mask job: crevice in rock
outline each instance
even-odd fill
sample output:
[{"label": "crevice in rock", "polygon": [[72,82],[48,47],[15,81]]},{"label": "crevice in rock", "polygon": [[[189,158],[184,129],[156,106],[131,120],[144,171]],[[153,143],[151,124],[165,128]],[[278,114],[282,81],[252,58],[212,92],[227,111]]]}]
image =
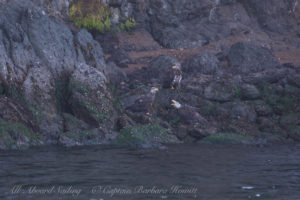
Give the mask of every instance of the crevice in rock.
[{"label": "crevice in rock", "polygon": [[69,99],[71,95],[71,92],[69,88],[70,76],[70,74],[69,73],[65,73],[55,80],[55,95],[57,107],[58,111],[62,113],[68,113],[72,115],[73,115],[73,112],[70,104],[69,103]]}]

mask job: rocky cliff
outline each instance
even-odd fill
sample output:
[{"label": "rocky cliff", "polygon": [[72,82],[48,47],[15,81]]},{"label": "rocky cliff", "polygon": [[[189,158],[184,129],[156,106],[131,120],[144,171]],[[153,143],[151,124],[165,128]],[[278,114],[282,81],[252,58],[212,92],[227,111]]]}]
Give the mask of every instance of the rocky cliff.
[{"label": "rocky cliff", "polygon": [[[93,29],[87,30],[76,27],[68,16],[70,6],[79,1],[57,0],[10,0],[0,2],[0,149],[20,148],[34,145],[57,144],[69,146],[110,143],[143,146],[156,146],[162,143],[209,141],[221,141],[255,143],[294,141],[300,140],[300,60],[298,56],[300,49],[300,2],[296,0],[214,0],[117,0],[100,1],[109,9],[109,26],[120,28],[123,19],[135,19],[137,24],[134,29],[110,30],[103,34]],[[140,99],[147,95],[152,87],[160,88],[148,110],[141,112],[142,103],[135,104]],[[182,78],[180,86],[172,89],[168,81],[174,65],[180,66]],[[179,102],[184,110],[171,105],[173,99]],[[89,0],[85,4],[101,2]]]}]

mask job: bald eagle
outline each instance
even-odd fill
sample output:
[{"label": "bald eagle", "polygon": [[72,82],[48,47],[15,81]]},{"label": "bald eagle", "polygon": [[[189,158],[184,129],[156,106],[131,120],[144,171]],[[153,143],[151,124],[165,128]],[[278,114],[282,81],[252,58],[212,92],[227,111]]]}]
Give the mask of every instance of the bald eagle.
[{"label": "bald eagle", "polygon": [[170,70],[166,75],[164,83],[164,88],[178,89],[180,88],[180,84],[182,79],[182,74],[181,67],[180,63],[175,63]]},{"label": "bald eagle", "polygon": [[201,116],[198,112],[198,109],[194,107],[187,105],[182,105],[178,102],[174,100],[172,100],[172,104],[171,105],[176,108],[181,119],[182,120],[186,123],[189,124],[193,124],[206,123],[207,121],[206,119]]},{"label": "bald eagle", "polygon": [[154,87],[152,87],[149,93],[145,94],[141,96],[136,100],[135,101],[132,105],[128,106],[126,109],[131,111],[134,112],[149,112],[153,105],[153,103],[155,99],[155,95],[158,90],[158,88]]}]

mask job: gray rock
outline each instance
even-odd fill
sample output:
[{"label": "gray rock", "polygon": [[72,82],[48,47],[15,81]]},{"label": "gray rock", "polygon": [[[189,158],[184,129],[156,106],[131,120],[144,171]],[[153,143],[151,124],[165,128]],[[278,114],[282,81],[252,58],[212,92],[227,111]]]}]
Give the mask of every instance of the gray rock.
[{"label": "gray rock", "polygon": [[254,100],[260,98],[261,96],[260,91],[253,85],[245,84],[241,86],[241,94],[243,99],[248,100]]},{"label": "gray rock", "polygon": [[69,85],[69,89],[71,93],[69,101],[70,107],[75,117],[82,120],[88,124],[94,127],[102,127],[108,132],[113,127],[114,121],[114,109],[112,103],[112,99],[111,95],[108,91],[106,85],[106,77],[97,69],[85,64],[81,64],[74,72],[71,76]]},{"label": "gray rock", "polygon": [[105,75],[109,78],[110,83],[112,83],[114,85],[118,85],[122,82],[124,82],[128,81],[128,78],[126,74],[123,70],[116,66],[117,65],[113,62],[109,62],[107,65],[107,68],[103,71],[105,71]]},{"label": "gray rock", "polygon": [[224,104],[224,108],[229,110],[230,114],[233,119],[243,119],[247,120],[251,122],[255,122],[256,118],[257,117],[255,112],[254,109],[247,105],[242,102],[229,102]]},{"label": "gray rock", "polygon": [[300,114],[296,113],[291,113],[283,115],[280,119],[280,124],[285,127],[290,126],[300,125]]},{"label": "gray rock", "polygon": [[255,102],[254,105],[255,110],[258,116],[269,116],[273,114],[273,111],[271,107],[263,101],[259,100]]},{"label": "gray rock", "polygon": [[91,34],[84,29],[81,29],[75,36],[75,42],[74,46],[77,53],[79,63],[80,62],[84,62],[89,65],[101,71],[105,71],[107,68],[105,62],[104,55],[102,49],[102,48],[98,42],[94,40]]},{"label": "gray rock", "polygon": [[116,49],[118,50],[114,50],[114,51],[110,58],[109,57],[109,61],[111,61],[115,62],[117,66],[123,68],[127,68],[128,66],[128,64],[132,63],[132,61],[127,52],[123,49]]},{"label": "gray rock", "polygon": [[145,78],[146,80],[157,79],[159,83],[165,87],[170,87],[170,77],[172,69],[172,66],[176,65],[174,64],[178,64],[180,65],[178,60],[177,59],[170,56],[166,56],[162,55],[163,56],[159,56],[151,61],[147,68],[145,75]]},{"label": "gray rock", "polygon": [[185,72],[193,73],[198,72],[204,74],[211,75],[216,73],[216,72],[219,68],[219,61],[215,55],[208,53],[200,53],[193,57],[189,60],[187,62],[184,66],[183,69]]},{"label": "gray rock", "polygon": [[52,74],[46,68],[42,66],[41,67],[35,66],[37,67],[32,67],[29,71],[25,80],[22,87],[24,92],[24,97],[26,101],[39,119],[39,127],[41,132],[50,143],[55,143],[57,139],[59,134],[63,131],[63,121],[58,112],[57,109],[55,94],[54,81]]},{"label": "gray rock", "polygon": [[224,102],[232,101],[234,98],[234,96],[235,94],[233,85],[229,83],[212,83],[204,89],[204,97],[207,99],[215,101]]},{"label": "gray rock", "polygon": [[39,9],[34,7],[32,8],[25,8],[22,17],[22,27],[26,32],[34,50],[34,51],[40,59],[43,64],[48,67],[55,77],[58,77],[62,72],[67,71],[72,71],[76,65],[77,57],[74,46],[73,40],[73,36],[70,30],[66,26],[59,22],[54,20],[50,20],[48,16],[43,14]]},{"label": "gray rock", "polygon": [[288,70],[283,68],[273,68],[271,69],[266,69],[265,71],[261,72],[246,74],[242,78],[245,83],[253,84],[272,83],[278,83],[278,82],[286,77],[288,73]]},{"label": "gray rock", "polygon": [[271,52],[271,51],[263,47],[257,46],[253,44],[246,42],[240,42],[233,45],[230,50],[228,56],[230,66],[233,72],[238,73],[248,73],[259,72],[270,69],[274,68],[279,65],[279,63],[277,59]]},{"label": "gray rock", "polygon": [[263,0],[265,1],[257,0],[253,0],[249,1],[239,1],[247,11],[247,12],[260,26],[264,30],[281,34],[288,31],[294,32],[295,31],[299,28],[295,22],[296,19],[291,15],[290,16],[290,12],[281,12],[284,10],[288,11],[291,10],[292,5],[291,7],[292,2],[288,0],[279,1],[273,0]]},{"label": "gray rock", "polygon": [[297,87],[300,88],[300,73],[293,73],[289,75],[288,78],[288,83]]},{"label": "gray rock", "polygon": [[63,17],[68,17],[68,13],[70,4],[72,1],[73,0],[50,0],[52,1],[46,0],[33,0],[36,4],[42,7],[46,10],[48,14],[52,16]]}]

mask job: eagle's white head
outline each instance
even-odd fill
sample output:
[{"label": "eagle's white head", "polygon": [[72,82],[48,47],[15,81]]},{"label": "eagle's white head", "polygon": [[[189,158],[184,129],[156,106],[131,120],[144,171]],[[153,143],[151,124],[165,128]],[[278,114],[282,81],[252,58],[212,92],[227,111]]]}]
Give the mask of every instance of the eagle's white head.
[{"label": "eagle's white head", "polygon": [[170,100],[172,101],[172,104],[171,105],[173,106],[177,109],[181,108],[181,104],[178,102],[174,100]]},{"label": "eagle's white head", "polygon": [[172,69],[174,69],[181,70],[180,63],[175,63],[172,67]]},{"label": "eagle's white head", "polygon": [[154,94],[158,91],[159,91],[159,89],[155,87],[152,87],[150,91],[153,95]]}]

